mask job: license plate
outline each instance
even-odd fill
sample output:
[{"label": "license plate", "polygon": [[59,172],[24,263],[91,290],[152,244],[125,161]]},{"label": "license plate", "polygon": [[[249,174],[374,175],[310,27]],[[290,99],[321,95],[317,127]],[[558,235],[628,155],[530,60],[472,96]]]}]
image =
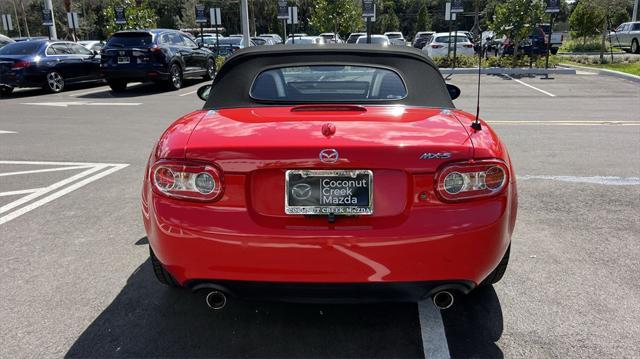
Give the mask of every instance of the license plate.
[{"label": "license plate", "polygon": [[117,62],[118,60],[118,64],[126,64],[130,63],[130,58],[128,57],[118,57]]},{"label": "license plate", "polygon": [[285,214],[327,215],[332,214],[339,215],[371,215],[373,211],[373,173],[369,170],[287,170],[285,176]]}]

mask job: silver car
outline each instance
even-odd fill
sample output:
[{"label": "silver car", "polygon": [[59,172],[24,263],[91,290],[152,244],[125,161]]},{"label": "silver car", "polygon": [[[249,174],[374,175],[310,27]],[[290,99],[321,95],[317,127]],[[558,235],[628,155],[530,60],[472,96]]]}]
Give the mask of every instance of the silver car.
[{"label": "silver car", "polygon": [[609,34],[611,44],[614,47],[620,48],[627,52],[637,53],[636,54],[640,53],[640,22],[628,22],[622,24],[617,28]]}]

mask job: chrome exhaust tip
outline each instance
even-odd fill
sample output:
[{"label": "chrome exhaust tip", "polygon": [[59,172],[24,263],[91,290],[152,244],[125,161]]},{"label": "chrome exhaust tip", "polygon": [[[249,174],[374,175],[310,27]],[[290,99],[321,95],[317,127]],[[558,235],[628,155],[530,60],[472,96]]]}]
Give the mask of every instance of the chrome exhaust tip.
[{"label": "chrome exhaust tip", "polygon": [[448,291],[444,290],[438,292],[433,295],[432,299],[434,304],[438,309],[442,310],[450,308],[453,305],[454,301],[454,297],[452,293]]},{"label": "chrome exhaust tip", "polygon": [[208,307],[214,310],[219,310],[225,307],[227,302],[227,300],[226,295],[222,292],[216,290],[212,290],[214,291],[209,292],[206,297],[205,300]]}]

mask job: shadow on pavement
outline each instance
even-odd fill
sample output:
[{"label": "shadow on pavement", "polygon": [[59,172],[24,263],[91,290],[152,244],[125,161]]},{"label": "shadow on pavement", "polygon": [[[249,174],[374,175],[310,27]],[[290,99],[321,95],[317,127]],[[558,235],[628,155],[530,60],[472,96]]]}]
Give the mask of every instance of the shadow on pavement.
[{"label": "shadow on pavement", "polygon": [[129,278],[126,285],[114,300],[79,337],[67,353],[67,357],[311,357],[325,358],[346,357],[423,357],[417,308],[415,304],[329,305],[291,304],[231,300],[222,311],[212,311],[205,304],[203,295],[184,290],[172,290],[156,282],[148,259]]},{"label": "shadow on pavement", "polygon": [[96,83],[92,82],[90,83],[86,83],[67,85],[63,91],[57,94],[53,94],[49,92],[42,88],[25,88],[15,89],[11,94],[7,95],[0,95],[0,100],[5,99],[11,99],[26,98],[47,95],[66,95],[69,91],[84,90],[84,89],[89,90],[96,87],[105,86],[107,82],[102,82]]},{"label": "shadow on pavement", "polygon": [[149,82],[134,84],[130,84],[125,91],[114,92],[109,88],[107,88],[103,91],[85,94],[86,95],[76,96],[80,99],[93,99],[116,98],[129,98],[153,95],[163,93],[177,93],[184,90],[188,87],[202,82],[206,82],[205,80],[195,79],[185,79],[183,83],[183,89],[176,91],[172,91],[168,90],[166,85],[162,83],[157,83]]},{"label": "shadow on pavement", "polygon": [[451,358],[503,358],[504,356],[501,350],[495,343],[501,338],[503,331],[503,317],[500,303],[493,286],[476,288],[468,296],[458,296],[454,305],[449,309],[441,312],[450,352]]}]

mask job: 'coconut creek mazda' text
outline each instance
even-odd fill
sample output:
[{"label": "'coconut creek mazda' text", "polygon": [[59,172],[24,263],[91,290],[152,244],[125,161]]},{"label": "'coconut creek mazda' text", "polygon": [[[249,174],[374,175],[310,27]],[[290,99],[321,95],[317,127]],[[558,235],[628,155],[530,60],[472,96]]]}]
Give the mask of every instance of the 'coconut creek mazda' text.
[{"label": "'coconut creek mazda' text", "polygon": [[227,60],[211,85],[200,88],[199,95],[206,100],[204,107],[177,120],[163,133],[149,157],[142,194],[142,210],[156,276],[164,284],[205,291],[208,306],[222,308],[228,297],[317,302],[416,301],[431,297],[439,309],[450,307],[456,295],[466,294],[477,287],[498,282],[506,270],[517,207],[515,174],[505,146],[486,123],[454,107],[452,100],[459,95],[459,88],[446,84],[436,66],[418,50],[404,47],[377,47],[373,45],[281,46],[242,49]]}]

